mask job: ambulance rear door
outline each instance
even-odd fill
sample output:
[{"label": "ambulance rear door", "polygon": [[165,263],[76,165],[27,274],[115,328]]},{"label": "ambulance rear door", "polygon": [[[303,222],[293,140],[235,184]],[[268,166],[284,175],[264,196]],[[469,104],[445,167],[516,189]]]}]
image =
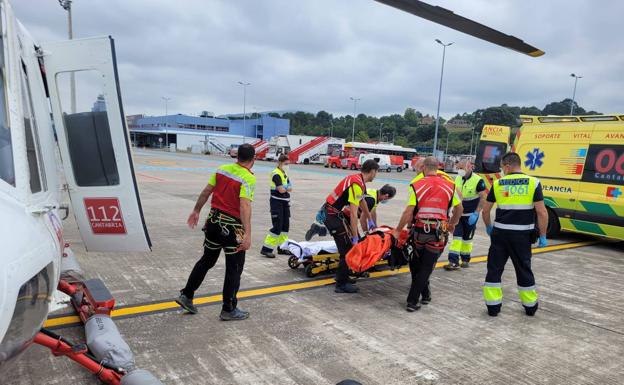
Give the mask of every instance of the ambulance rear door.
[{"label": "ambulance rear door", "polygon": [[583,120],[595,121],[592,137],[588,147],[587,154],[579,190],[579,207],[575,216],[574,224],[578,231],[624,240],[624,116],[603,116],[599,117],[581,117]]},{"label": "ambulance rear door", "polygon": [[510,135],[510,127],[497,125],[484,125],[480,138],[476,153],[475,170],[484,180],[489,191],[494,181],[500,178],[500,162],[503,155],[507,152]]},{"label": "ambulance rear door", "polygon": [[98,37],[43,45],[44,64],[54,122],[68,190],[73,210],[81,236],[88,251],[150,251],[151,245],[144,219],[133,167],[128,134],[122,104],[117,71],[114,42],[111,37]]}]

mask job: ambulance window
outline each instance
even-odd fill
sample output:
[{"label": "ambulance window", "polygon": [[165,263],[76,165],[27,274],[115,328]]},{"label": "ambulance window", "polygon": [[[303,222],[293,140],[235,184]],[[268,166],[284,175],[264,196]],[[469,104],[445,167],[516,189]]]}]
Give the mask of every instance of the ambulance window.
[{"label": "ambulance window", "polygon": [[[111,136],[106,106],[106,100],[103,92],[104,78],[100,72],[93,70],[83,71],[65,72],[57,74],[56,82],[60,99],[70,158],[75,181],[78,186],[101,186],[118,185],[120,181]],[[74,86],[74,96],[72,99],[72,82]]]},{"label": "ambulance window", "polygon": [[36,193],[46,189],[45,184],[45,176],[40,161],[42,158],[38,138],[37,125],[33,114],[32,101],[27,74],[24,63],[22,61],[21,85],[22,103],[26,145],[26,152],[29,169],[30,179],[30,188],[32,193]]},{"label": "ambulance window", "polygon": [[0,37],[0,179],[12,186],[15,186],[15,175],[11,133],[10,129],[8,125],[6,99],[5,72],[2,39]]},{"label": "ambulance window", "polygon": [[495,173],[500,172],[500,161],[506,149],[506,144],[497,142],[481,141],[478,148],[475,164],[475,171],[483,173]]},{"label": "ambulance window", "polygon": [[[624,185],[624,145],[606,144],[597,144],[589,146],[582,176],[582,181],[586,182],[616,185]],[[609,188],[606,193],[610,193]]]}]

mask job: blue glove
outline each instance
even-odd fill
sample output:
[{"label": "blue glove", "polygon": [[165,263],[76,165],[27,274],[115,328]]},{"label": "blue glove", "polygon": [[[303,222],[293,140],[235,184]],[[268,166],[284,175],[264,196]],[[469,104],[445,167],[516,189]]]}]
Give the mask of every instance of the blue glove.
[{"label": "blue glove", "polygon": [[479,217],[479,213],[475,212],[474,212],[469,216],[468,220],[468,224],[471,226],[473,225],[477,222]]},{"label": "blue glove", "polygon": [[538,243],[538,247],[541,248],[545,247],[549,244],[548,243],[547,239],[545,235],[541,235],[539,238]]},{"label": "blue glove", "polygon": [[375,223],[372,219],[368,219],[367,223],[368,225],[368,229],[370,230],[377,227]]},{"label": "blue glove", "polygon": [[359,236],[356,235],[351,238],[352,245],[356,245],[359,241]]},{"label": "blue glove", "polygon": [[490,225],[486,225],[486,232],[488,236],[492,236],[491,235],[493,229],[493,225],[491,223]]}]

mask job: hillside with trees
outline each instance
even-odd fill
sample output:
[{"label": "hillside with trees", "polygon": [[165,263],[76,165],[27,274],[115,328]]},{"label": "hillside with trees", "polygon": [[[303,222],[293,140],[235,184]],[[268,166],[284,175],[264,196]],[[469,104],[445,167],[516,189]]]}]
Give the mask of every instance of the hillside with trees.
[{"label": "hillside with trees", "polygon": [[[542,110],[534,106],[528,107],[510,106],[506,104],[480,109],[470,113],[457,114],[447,122],[441,116],[440,121],[438,149],[445,150],[448,134],[448,154],[467,154],[470,150],[473,129],[476,141],[484,124],[508,125],[515,129],[519,126],[519,115],[566,115],[570,113],[571,99],[565,99],[561,101],[549,103]],[[435,116],[425,115],[413,108],[407,108],[403,114],[393,114],[379,117],[362,114],[357,114],[355,133],[355,140],[364,142],[380,140],[380,129],[382,141],[393,142],[398,145],[420,149],[432,148],[435,129]],[[353,119],[351,115],[335,116],[325,111],[320,111],[315,114],[301,111],[278,114],[273,112],[269,115],[290,119],[291,134],[320,136],[325,135],[330,135],[351,140]],[[587,111],[575,103],[575,115],[591,115],[600,113],[593,111]],[[461,121],[465,127],[449,129],[454,121]]]}]

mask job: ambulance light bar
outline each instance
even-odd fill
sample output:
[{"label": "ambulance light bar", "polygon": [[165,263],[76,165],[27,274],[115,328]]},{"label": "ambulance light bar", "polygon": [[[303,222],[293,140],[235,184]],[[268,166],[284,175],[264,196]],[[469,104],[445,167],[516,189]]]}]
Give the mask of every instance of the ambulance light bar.
[{"label": "ambulance light bar", "polygon": [[566,122],[577,122],[580,120],[576,117],[538,117],[538,120],[542,123],[547,123]]},{"label": "ambulance light bar", "polygon": [[618,117],[616,116],[590,116],[586,117],[581,117],[581,120],[585,122],[604,121],[618,121]]}]

